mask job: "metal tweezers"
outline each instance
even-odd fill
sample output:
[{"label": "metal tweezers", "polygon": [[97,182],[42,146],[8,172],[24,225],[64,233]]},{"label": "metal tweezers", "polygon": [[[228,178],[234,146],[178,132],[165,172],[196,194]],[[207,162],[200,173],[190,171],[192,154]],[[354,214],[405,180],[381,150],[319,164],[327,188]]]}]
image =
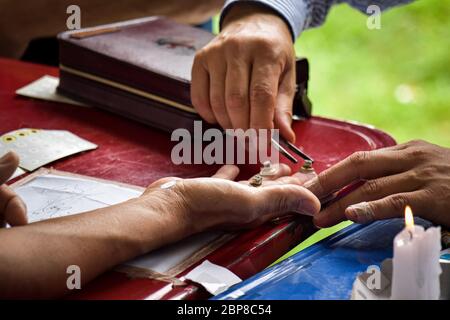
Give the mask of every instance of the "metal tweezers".
[{"label": "metal tweezers", "polygon": [[[314,161],[311,157],[302,151],[296,146],[290,142],[281,137],[279,142],[282,142],[287,145],[288,148],[296,154],[306,161],[309,161],[311,164],[315,162]],[[285,157],[289,160],[295,164],[299,161],[290,153],[279,143],[274,139],[272,138],[271,140],[276,149]]]}]

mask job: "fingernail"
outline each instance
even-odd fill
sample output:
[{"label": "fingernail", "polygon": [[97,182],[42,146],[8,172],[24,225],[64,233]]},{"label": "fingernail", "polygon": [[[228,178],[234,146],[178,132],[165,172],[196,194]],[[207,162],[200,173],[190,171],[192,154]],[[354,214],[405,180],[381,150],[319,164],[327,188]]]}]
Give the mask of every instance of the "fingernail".
[{"label": "fingernail", "polygon": [[[316,228],[321,229],[323,228],[320,222],[320,218],[318,218],[318,215],[314,215],[313,219],[313,223]],[[319,214],[320,216],[320,213]]]},{"label": "fingernail", "polygon": [[375,220],[375,216],[373,211],[370,206],[367,202],[363,202],[349,206],[345,211],[345,214],[348,219],[357,223],[366,224],[364,223],[369,223]]},{"label": "fingernail", "polygon": [[19,197],[20,201],[20,205],[25,213],[26,216],[27,210],[27,206],[25,202],[20,198]]},{"label": "fingernail", "polygon": [[290,125],[292,125],[292,123],[293,119],[291,114],[287,114],[285,117],[285,121]]},{"label": "fingernail", "polygon": [[23,225],[24,225],[28,223],[27,210],[27,206],[25,202],[19,197],[17,197],[18,201],[17,200],[17,204],[19,207],[18,209],[20,210],[22,214],[21,216],[23,219],[21,222],[20,220],[18,224]]},{"label": "fingernail", "polygon": [[296,142],[296,136],[295,132],[291,129],[292,140],[289,142],[294,143]]},{"label": "fingernail", "polygon": [[320,209],[320,202],[318,201],[302,199],[303,200],[300,200],[298,205],[297,207],[299,212],[302,214],[310,216],[315,216],[313,215],[317,214]]}]

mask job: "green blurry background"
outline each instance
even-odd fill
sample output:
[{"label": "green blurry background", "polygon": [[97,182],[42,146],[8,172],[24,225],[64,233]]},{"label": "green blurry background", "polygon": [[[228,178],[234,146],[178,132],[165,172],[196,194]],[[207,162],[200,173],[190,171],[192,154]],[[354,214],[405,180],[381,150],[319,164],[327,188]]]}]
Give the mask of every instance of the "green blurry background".
[{"label": "green blurry background", "polygon": [[381,30],[369,30],[366,25],[367,16],[345,4],[335,6],[330,12],[324,25],[318,28],[305,31],[296,42],[297,55],[307,57],[311,63],[310,84],[310,97],[313,103],[314,114],[333,118],[354,120],[373,125],[391,134],[399,143],[419,138],[450,147],[450,0],[419,0],[411,4],[394,8],[383,13],[381,17]]}]

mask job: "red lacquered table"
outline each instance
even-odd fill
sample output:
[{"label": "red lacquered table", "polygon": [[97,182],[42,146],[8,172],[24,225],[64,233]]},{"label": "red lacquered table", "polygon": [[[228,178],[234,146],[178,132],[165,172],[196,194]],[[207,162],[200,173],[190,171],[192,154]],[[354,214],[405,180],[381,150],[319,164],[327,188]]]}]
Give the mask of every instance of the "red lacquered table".
[{"label": "red lacquered table", "polygon": [[[0,58],[0,134],[21,128],[61,129],[70,131],[98,145],[98,149],[69,157],[51,164],[56,169],[145,187],[157,179],[168,176],[188,177],[209,176],[217,170],[218,166],[196,165],[174,165],[170,158],[171,149],[173,145],[168,134],[95,108],[87,108],[52,102],[29,99],[15,96],[14,91],[44,75],[58,76],[58,68],[38,65]],[[226,267],[244,279],[249,277],[260,271],[303,239],[311,230],[311,224],[308,217],[276,225],[268,224],[254,230],[243,232],[207,257],[212,262]],[[303,121],[298,121],[293,124],[297,137],[297,144],[315,159],[315,169],[318,173],[358,150],[370,150],[395,144],[394,140],[388,135],[378,130],[366,126],[316,117]],[[75,299],[145,299],[150,298],[173,299],[194,299],[207,298],[208,294],[201,287],[194,285],[167,290],[169,284],[149,279],[130,279],[118,272],[110,271],[97,278],[83,289],[68,297]],[[248,178],[256,172],[257,168],[246,166],[241,169],[240,178]],[[301,164],[293,165],[289,164],[296,171]]]}]

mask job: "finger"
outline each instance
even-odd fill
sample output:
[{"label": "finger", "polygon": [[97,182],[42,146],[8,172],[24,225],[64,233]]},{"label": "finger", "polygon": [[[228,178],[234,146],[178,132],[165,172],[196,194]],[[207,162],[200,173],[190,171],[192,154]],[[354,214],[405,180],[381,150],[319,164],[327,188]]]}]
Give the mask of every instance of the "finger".
[{"label": "finger", "polygon": [[274,112],[280,74],[279,69],[274,67],[273,64],[268,62],[255,60],[252,66],[252,71],[250,89],[250,127],[257,129],[273,129]]},{"label": "finger", "polygon": [[289,141],[293,143],[295,142],[296,136],[292,128],[292,115],[293,101],[295,93],[295,63],[293,67],[289,68],[286,73],[282,77],[278,92],[275,109],[274,123],[275,127],[279,129],[282,137]]},{"label": "finger", "polygon": [[388,147],[386,147],[379,150],[394,151],[401,151],[409,148],[410,146],[410,144],[408,143],[404,143],[402,144],[398,144]]},{"label": "finger", "polygon": [[316,177],[317,177],[317,175],[315,171],[313,171],[311,172],[306,173],[302,172],[297,172],[294,174],[292,176],[297,179],[299,185],[300,185],[304,186],[306,182],[310,181],[311,180]]},{"label": "finger", "polygon": [[255,197],[255,210],[259,215],[263,215],[268,219],[284,215],[288,213],[293,212],[309,215],[315,215],[320,209],[320,202],[313,194],[306,189],[302,187],[294,185],[272,185],[262,188],[256,188]]},{"label": "finger", "polygon": [[406,205],[410,205],[416,214],[425,218],[427,218],[428,208],[424,206],[429,202],[428,198],[429,196],[427,192],[423,190],[413,192],[395,194],[376,201],[359,203],[348,208],[345,212],[346,218],[358,223],[369,223],[373,221],[398,217],[403,217]]},{"label": "finger", "polygon": [[380,150],[357,152],[353,154],[337,164],[323,172],[316,177],[305,183],[305,187],[307,188],[320,198],[323,198],[332,193],[338,191],[352,182],[362,179],[373,179],[402,172],[410,168],[410,164],[414,160],[409,157],[402,156],[402,152],[390,152],[380,149]]},{"label": "finger", "polygon": [[16,226],[28,224],[27,223],[26,205],[20,198],[9,186],[4,185],[0,187],[0,213],[2,216],[0,219],[6,222],[12,226]]},{"label": "finger", "polygon": [[216,58],[208,65],[210,81],[210,85],[209,96],[211,108],[215,118],[220,125],[224,129],[233,128],[226,108],[225,99],[225,90],[226,72],[227,68],[225,64],[222,59]]},{"label": "finger", "polygon": [[281,177],[275,180],[264,181],[263,184],[263,186],[272,185],[277,185],[290,184],[297,185],[301,186],[303,184],[300,184],[298,179],[296,177],[290,176],[283,176],[285,177]]},{"label": "finger", "polygon": [[250,73],[250,64],[248,61],[238,60],[234,60],[227,66],[226,85],[226,89],[225,98],[227,111],[233,128],[237,129],[240,128],[244,130],[248,129],[249,125],[250,111],[248,94]]},{"label": "finger", "polygon": [[15,152],[11,151],[0,158],[0,185],[6,182],[13,174],[17,168],[19,164],[19,158],[18,156]]},{"label": "finger", "polygon": [[233,165],[224,165],[211,177],[215,178],[219,178],[222,179],[233,180],[237,177],[239,173],[239,169],[237,166]]},{"label": "finger", "polygon": [[352,205],[364,202],[381,199],[392,194],[395,194],[415,191],[420,185],[419,181],[414,178],[412,173],[405,173],[401,174],[385,177],[368,181],[360,187],[348,195],[332,204],[321,212],[315,217],[314,221],[317,226],[329,225],[333,225],[345,219],[347,208]]},{"label": "finger", "polygon": [[209,91],[210,87],[208,70],[205,67],[203,60],[203,55],[200,53],[196,55],[193,65],[191,76],[192,76],[191,89],[191,100],[194,107],[199,114],[203,119],[209,123],[216,123],[216,120],[211,108],[209,98]]}]

